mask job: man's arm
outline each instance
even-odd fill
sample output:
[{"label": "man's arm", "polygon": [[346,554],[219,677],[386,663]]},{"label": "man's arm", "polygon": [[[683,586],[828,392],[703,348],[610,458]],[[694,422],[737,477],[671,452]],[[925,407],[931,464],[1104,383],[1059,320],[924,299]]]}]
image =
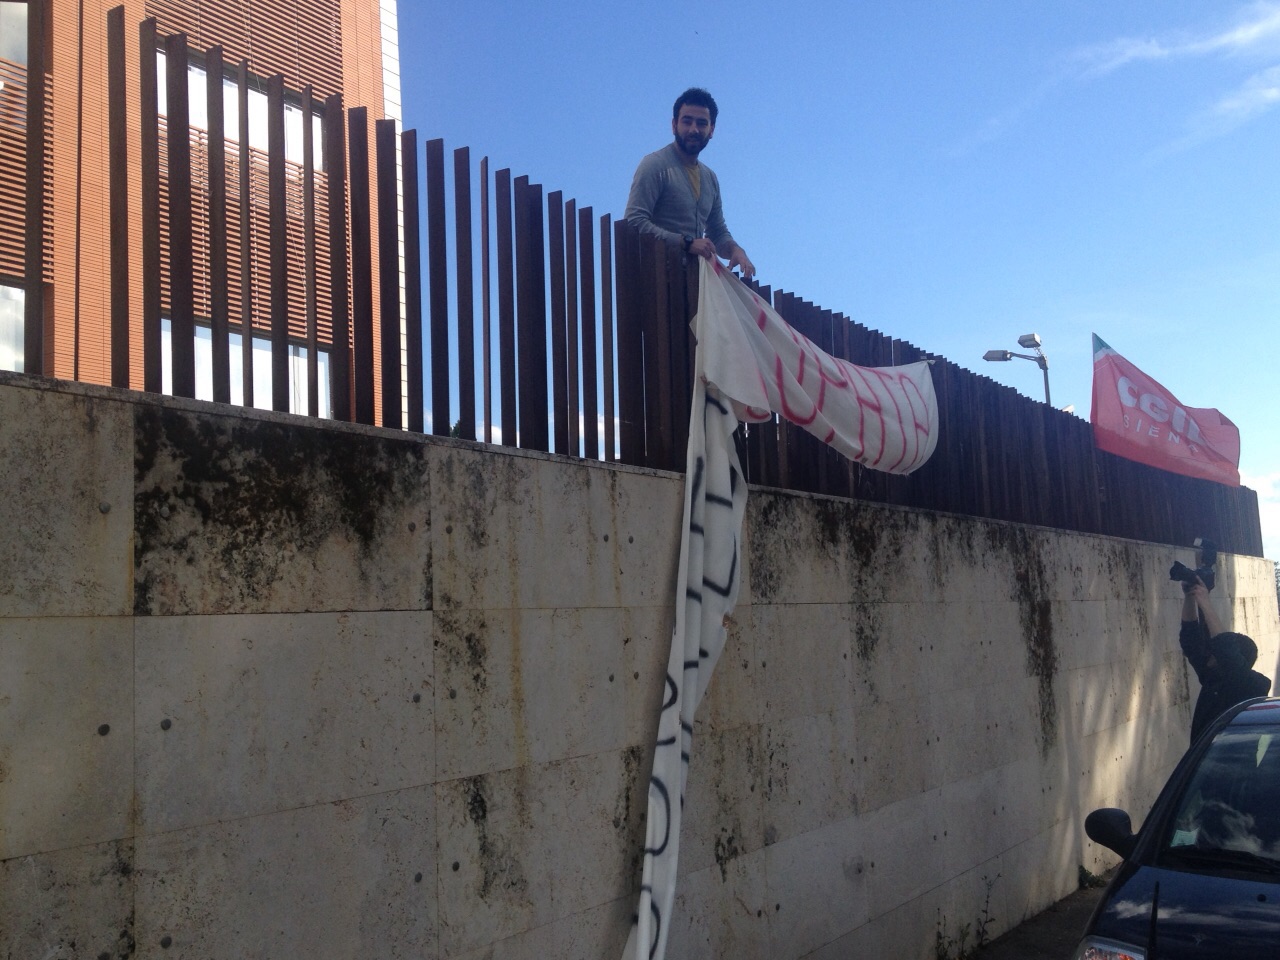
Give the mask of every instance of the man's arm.
[{"label": "man's arm", "polygon": [[1203,683],[1208,657],[1207,638],[1199,620],[1197,598],[1195,593],[1197,589],[1207,594],[1203,584],[1197,581],[1197,585],[1189,588],[1184,586],[1184,594],[1179,641],[1184,656],[1199,680]]},{"label": "man's arm", "polygon": [[[1223,632],[1224,628],[1213,607],[1207,589],[1197,577],[1197,582],[1188,593],[1188,597],[1193,598],[1196,605],[1203,616],[1209,638],[1212,638]],[[1184,607],[1184,620],[1186,616]]]},{"label": "man's arm", "polygon": [[649,156],[642,160],[636,170],[623,217],[643,234],[658,237],[670,243],[682,243],[682,235],[657,225],[652,218],[663,188],[662,167]]}]

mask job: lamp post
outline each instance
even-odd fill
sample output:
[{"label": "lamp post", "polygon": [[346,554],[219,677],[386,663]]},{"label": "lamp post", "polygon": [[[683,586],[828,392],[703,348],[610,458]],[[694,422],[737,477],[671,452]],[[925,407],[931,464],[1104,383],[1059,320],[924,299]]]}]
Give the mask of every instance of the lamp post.
[{"label": "lamp post", "polygon": [[1038,334],[1031,333],[1019,337],[1018,342],[1021,347],[1035,350],[1035,354],[1028,354],[1018,353],[1006,350],[990,350],[985,353],[983,359],[989,361],[1008,361],[1015,357],[1032,361],[1039,366],[1043,374],[1046,405],[1051,405],[1047,358],[1041,349],[1041,342]]}]

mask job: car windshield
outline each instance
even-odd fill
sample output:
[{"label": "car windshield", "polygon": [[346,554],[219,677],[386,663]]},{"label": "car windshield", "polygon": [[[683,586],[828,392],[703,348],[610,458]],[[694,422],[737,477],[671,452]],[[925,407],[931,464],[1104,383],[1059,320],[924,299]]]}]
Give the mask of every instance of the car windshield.
[{"label": "car windshield", "polygon": [[1187,785],[1161,847],[1164,860],[1194,866],[1218,865],[1271,872],[1280,869],[1280,740],[1260,728],[1226,729],[1214,739]]}]

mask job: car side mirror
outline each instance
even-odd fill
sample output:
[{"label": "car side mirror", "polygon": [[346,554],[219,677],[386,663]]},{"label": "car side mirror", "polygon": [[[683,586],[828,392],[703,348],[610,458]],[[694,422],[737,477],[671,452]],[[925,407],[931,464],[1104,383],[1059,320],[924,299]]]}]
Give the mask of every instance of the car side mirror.
[{"label": "car side mirror", "polygon": [[1126,811],[1115,808],[1103,808],[1091,812],[1085,819],[1085,831],[1088,837],[1095,842],[1110,849],[1126,859],[1131,855],[1136,845],[1136,837],[1133,831],[1130,817]]}]

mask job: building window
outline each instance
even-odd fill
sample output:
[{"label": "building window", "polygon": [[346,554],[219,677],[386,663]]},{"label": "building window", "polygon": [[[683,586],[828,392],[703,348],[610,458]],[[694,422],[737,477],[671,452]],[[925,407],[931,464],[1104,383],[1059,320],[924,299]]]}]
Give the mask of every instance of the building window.
[{"label": "building window", "polygon": [[25,294],[22,288],[10,285],[0,284],[0,370],[24,372],[24,322]]},{"label": "building window", "polygon": [[[253,341],[253,391],[255,409],[272,410],[271,342],[267,339],[255,337]],[[212,332],[210,327],[197,323],[195,345],[196,399],[212,401],[213,397],[212,370]],[[307,348],[301,345],[289,344],[290,413],[308,414],[307,377]],[[244,400],[241,334],[232,331],[229,336],[231,358],[230,373],[230,400],[233,405],[242,406]],[[318,351],[318,415],[322,418],[332,418],[329,391],[329,353],[323,349]],[[162,392],[172,396],[172,345],[170,320],[164,317],[161,330]]]},{"label": "building window", "polygon": [[[188,106],[190,127],[203,130],[208,128],[207,73],[203,66],[188,64]],[[268,148],[268,110],[266,92],[252,87],[248,90],[249,146],[265,152]],[[303,109],[301,105],[285,101],[285,153],[288,161],[298,164],[303,163]],[[225,140],[239,143],[239,113],[238,80],[225,76],[222,83]],[[166,54],[162,51],[157,51],[158,111],[161,116],[167,116]],[[322,114],[313,110],[312,125],[314,170],[323,171]],[[251,83],[262,84],[257,78],[251,78]]]},{"label": "building window", "polygon": [[27,3],[8,0],[0,0],[0,58],[25,67],[27,61]]}]

